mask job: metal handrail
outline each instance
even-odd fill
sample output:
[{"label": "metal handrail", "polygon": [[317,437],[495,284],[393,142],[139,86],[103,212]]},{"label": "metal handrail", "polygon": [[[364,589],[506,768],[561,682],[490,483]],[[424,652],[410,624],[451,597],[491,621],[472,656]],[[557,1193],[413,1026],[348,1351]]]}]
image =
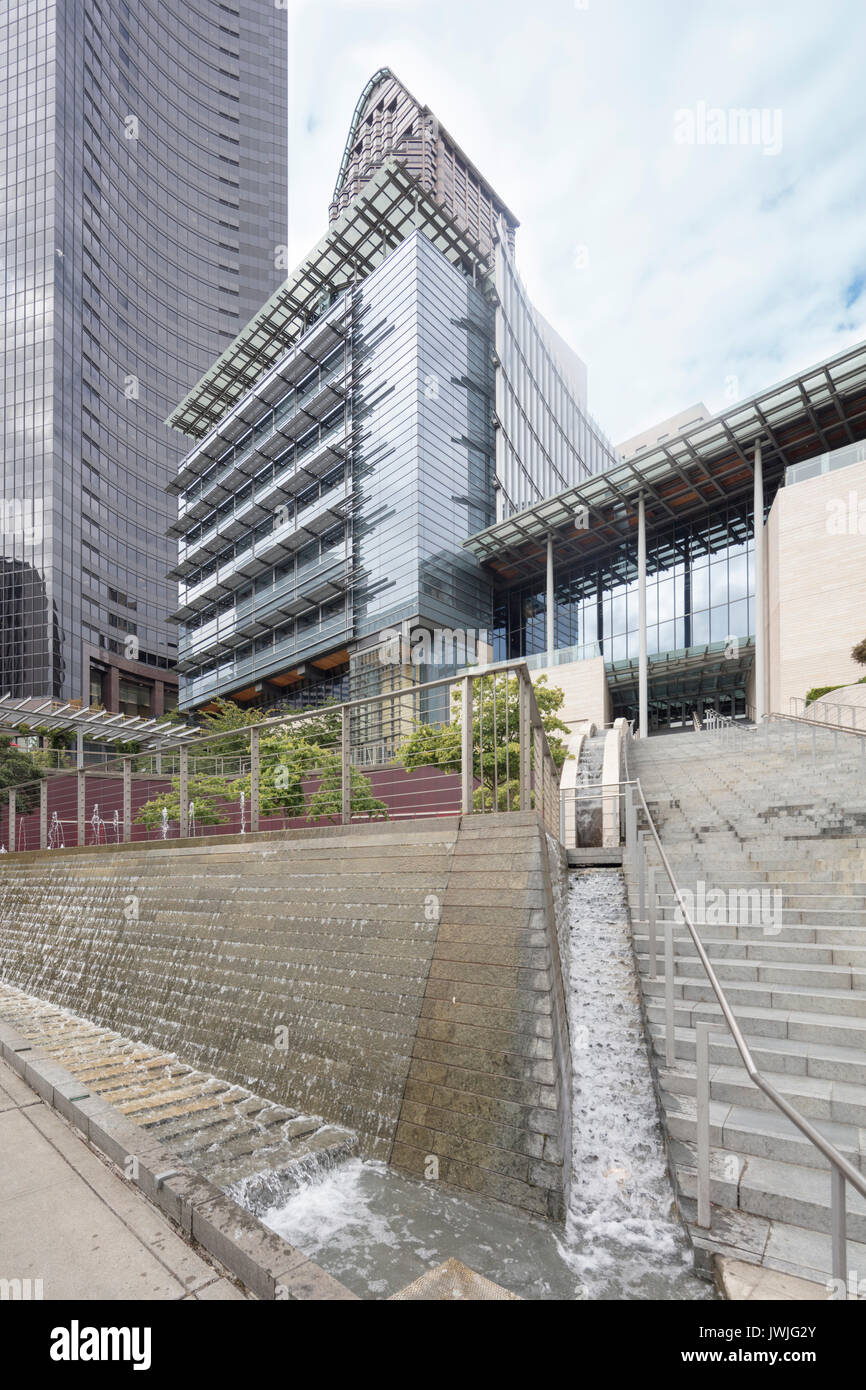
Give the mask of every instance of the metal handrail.
[{"label": "metal handrail", "polygon": [[829,722],[824,720],[803,715],[788,714],[777,712],[768,712],[762,716],[762,721],[771,722],[769,721],[789,722],[807,726],[819,730],[823,729],[831,732],[842,733],[861,738],[866,738],[866,729],[859,728],[849,725]]},{"label": "metal handrail", "polygon": [[[663,868],[671,885],[681,914],[749,1078],[829,1161],[832,1175],[831,1202],[833,1272],[835,1279],[846,1279],[845,1197],[845,1180],[866,1199],[866,1176],[860,1172],[764,1077],[756,1064],[689,912],[647,804],[640,779],[630,779],[630,784],[635,786]],[[666,971],[666,989],[673,987],[672,972]],[[625,766],[629,775],[627,740],[625,746]],[[672,939],[674,922],[666,922]],[[707,1155],[706,1183],[708,1188],[709,1176]],[[697,1025],[711,1031],[714,1025]],[[672,1046],[673,1038],[665,1040]]]}]

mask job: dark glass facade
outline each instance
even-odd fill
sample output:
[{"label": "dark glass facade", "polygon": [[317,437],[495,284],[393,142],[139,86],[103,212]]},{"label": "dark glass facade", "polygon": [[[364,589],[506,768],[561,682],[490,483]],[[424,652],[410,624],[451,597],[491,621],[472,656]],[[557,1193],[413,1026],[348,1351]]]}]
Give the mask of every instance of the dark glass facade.
[{"label": "dark glass facade", "polygon": [[164,490],[188,444],[162,422],[174,405],[282,279],[277,251],[285,239],[286,178],[285,14],[269,0],[181,3],[158,0],[83,0],[59,5],[46,0],[9,0],[0,17],[0,79],[5,89],[3,114],[6,295],[4,305],[4,468],[0,538],[0,690],[16,695],[72,698],[158,713],[153,703],[169,703],[177,634],[165,618],[176,605],[176,588],[165,578],[177,555],[165,534],[176,509]]}]

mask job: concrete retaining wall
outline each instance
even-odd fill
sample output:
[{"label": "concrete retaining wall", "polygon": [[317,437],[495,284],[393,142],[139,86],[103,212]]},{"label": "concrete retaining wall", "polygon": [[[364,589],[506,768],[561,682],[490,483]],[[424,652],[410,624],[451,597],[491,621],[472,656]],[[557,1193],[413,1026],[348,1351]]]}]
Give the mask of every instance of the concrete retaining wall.
[{"label": "concrete retaining wall", "polygon": [[0,977],[35,995],[305,1112],[355,1129],[364,1152],[424,1177],[430,1156],[439,1159],[439,1181],[492,1196],[557,1219],[564,1211],[563,1139],[569,1093],[567,1037],[547,845],[535,812],[507,816],[389,825],[11,855],[0,857]]}]

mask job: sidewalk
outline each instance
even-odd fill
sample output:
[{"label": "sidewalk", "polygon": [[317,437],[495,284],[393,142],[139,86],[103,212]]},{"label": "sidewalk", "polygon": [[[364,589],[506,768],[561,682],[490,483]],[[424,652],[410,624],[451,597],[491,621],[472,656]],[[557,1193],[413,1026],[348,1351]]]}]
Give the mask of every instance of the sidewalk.
[{"label": "sidewalk", "polygon": [[193,1249],[149,1202],[93,1152],[59,1115],[49,1109],[6,1063],[0,1059],[0,1299],[9,1296],[3,1280],[41,1280],[43,1299],[233,1300],[247,1297],[222,1271]]}]

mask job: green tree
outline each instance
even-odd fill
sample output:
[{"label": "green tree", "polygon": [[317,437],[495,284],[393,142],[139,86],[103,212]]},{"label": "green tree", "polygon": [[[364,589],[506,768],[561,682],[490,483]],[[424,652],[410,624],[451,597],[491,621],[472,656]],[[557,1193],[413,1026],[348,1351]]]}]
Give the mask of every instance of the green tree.
[{"label": "green tree", "polygon": [[[495,801],[499,810],[520,810],[519,682],[517,677],[492,673],[473,680],[473,773],[480,785],[474,790],[475,809],[492,809]],[[462,730],[462,689],[458,687],[452,695],[452,722],[442,726],[419,724],[394,760],[410,770],[424,766],[434,766],[447,773],[459,773],[461,764]],[[540,676],[533,686],[536,702],[554,764],[559,771],[566,757],[566,746],[558,734],[569,734],[569,728],[556,716],[565,698],[560,688],[547,686],[547,676]],[[534,748],[530,755],[534,762]]]},{"label": "green tree", "polygon": [[[342,760],[339,754],[321,749],[321,756],[317,767],[320,777],[319,788],[310,798],[307,816],[310,820],[325,818],[338,821],[342,819]],[[350,807],[352,816],[365,816],[369,819],[389,819],[386,803],[373,796],[371,780],[352,765],[350,769]]]},{"label": "green tree", "polygon": [[[223,803],[233,798],[233,784],[227,779],[210,775],[190,776],[188,783],[188,801],[194,803],[194,814],[196,823],[204,825],[225,824],[230,818]],[[136,823],[142,824],[149,830],[161,827],[163,810],[167,810],[167,819],[170,824],[179,825],[181,808],[180,793],[180,778],[171,779],[170,789],[152,798],[140,807],[135,817]]]},{"label": "green tree", "polygon": [[852,658],[857,664],[866,665],[866,637],[854,646],[851,653]]},{"label": "green tree", "polygon": [[0,738],[0,824],[5,826],[8,815],[8,790],[14,787],[16,791],[16,813],[26,813],[34,809],[39,799],[39,789],[35,784],[45,775],[34,755],[16,747],[10,738]]}]

